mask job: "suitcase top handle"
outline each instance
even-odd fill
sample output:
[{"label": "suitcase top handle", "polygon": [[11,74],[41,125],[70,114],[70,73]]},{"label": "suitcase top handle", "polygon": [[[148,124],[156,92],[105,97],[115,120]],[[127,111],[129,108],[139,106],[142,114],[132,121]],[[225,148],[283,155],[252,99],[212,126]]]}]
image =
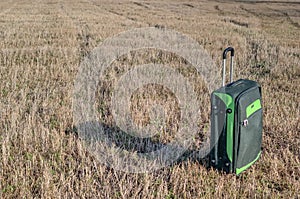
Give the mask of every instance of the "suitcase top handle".
[{"label": "suitcase top handle", "polygon": [[230,47],[229,47],[225,49],[223,53],[223,71],[222,82],[222,86],[225,86],[225,81],[226,77],[225,79],[226,67],[226,57],[228,52],[232,53],[231,54],[230,70],[230,84],[233,80],[233,64],[234,52],[234,48]]}]

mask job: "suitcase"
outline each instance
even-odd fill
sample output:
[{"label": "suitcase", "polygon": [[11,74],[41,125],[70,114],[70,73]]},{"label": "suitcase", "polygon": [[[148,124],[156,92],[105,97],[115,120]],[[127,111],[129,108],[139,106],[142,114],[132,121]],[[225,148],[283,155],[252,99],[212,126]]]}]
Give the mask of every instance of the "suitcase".
[{"label": "suitcase", "polygon": [[[259,159],[261,153],[262,135],[262,104],[261,87],[257,82],[245,79],[240,79],[232,83],[233,73],[234,48],[229,47],[223,51],[223,76],[222,87],[212,92],[211,97],[211,136],[210,140],[211,150],[209,155],[210,157],[210,165],[218,170],[222,170],[228,173],[232,173],[239,174],[251,166],[255,161]],[[225,84],[226,57],[229,51],[231,56],[230,71],[230,83],[226,85]]]}]

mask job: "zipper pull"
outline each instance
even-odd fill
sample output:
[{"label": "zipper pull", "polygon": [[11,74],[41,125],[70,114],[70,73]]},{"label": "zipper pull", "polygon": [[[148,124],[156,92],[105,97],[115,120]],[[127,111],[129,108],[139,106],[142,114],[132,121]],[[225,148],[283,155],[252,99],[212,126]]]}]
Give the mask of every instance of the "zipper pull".
[{"label": "zipper pull", "polygon": [[248,119],[245,119],[242,123],[243,126],[246,127],[247,127],[248,123]]}]

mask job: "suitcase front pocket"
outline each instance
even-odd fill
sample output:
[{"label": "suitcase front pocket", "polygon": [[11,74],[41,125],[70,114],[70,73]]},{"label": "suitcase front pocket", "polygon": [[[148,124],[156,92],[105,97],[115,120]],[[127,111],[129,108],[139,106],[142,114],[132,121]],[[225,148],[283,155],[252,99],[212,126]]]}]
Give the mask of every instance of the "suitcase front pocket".
[{"label": "suitcase front pocket", "polygon": [[261,151],[262,135],[262,110],[260,100],[259,98],[252,103],[246,107],[244,114],[241,114],[239,125],[239,131],[238,146],[236,166],[236,173],[238,174],[252,165],[259,157]]}]

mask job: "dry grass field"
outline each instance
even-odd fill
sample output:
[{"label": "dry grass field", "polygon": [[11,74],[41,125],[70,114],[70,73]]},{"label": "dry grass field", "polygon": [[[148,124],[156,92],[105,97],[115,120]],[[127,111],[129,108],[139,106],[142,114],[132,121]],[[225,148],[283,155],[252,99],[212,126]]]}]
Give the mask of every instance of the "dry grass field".
[{"label": "dry grass field", "polygon": [[[0,175],[0,198],[243,198],[300,198],[300,192],[300,76],[300,2],[284,0],[263,1],[187,0],[145,1],[124,0],[120,1],[106,0],[12,0],[0,2]],[[192,157],[184,158],[172,165],[149,173],[127,173],[105,166],[98,161],[86,150],[77,134],[73,119],[72,98],[74,84],[81,60],[104,40],[121,32],[135,28],[156,27],[176,30],[198,41],[217,64],[221,65],[221,53],[226,46],[234,46],[236,50],[236,78],[249,78],[259,82],[263,89],[264,124],[263,131],[263,150],[261,159],[249,169],[238,177],[232,174],[226,174],[207,167],[207,160],[200,160]],[[209,94],[196,72],[181,58],[169,53],[158,53],[152,50],[146,52],[138,51],[122,57],[113,63],[106,72],[106,79],[101,82],[98,94],[99,120],[112,128],[114,124],[109,106],[112,86],[120,76],[137,64],[153,62],[170,64],[195,84],[202,113],[198,123],[205,129],[209,123]],[[161,104],[169,113],[167,121],[168,130],[160,137],[154,137],[152,141],[166,143],[172,140],[178,118],[178,105],[173,94],[164,88],[156,85],[150,85],[136,91],[133,96],[131,109],[136,123],[144,126],[149,120],[147,104],[151,102]],[[203,130],[196,138],[191,150],[197,150],[205,134]],[[143,151],[142,146],[135,146],[137,150]],[[144,143],[130,143],[134,145],[140,145]],[[122,136],[116,142],[122,142]]]}]

